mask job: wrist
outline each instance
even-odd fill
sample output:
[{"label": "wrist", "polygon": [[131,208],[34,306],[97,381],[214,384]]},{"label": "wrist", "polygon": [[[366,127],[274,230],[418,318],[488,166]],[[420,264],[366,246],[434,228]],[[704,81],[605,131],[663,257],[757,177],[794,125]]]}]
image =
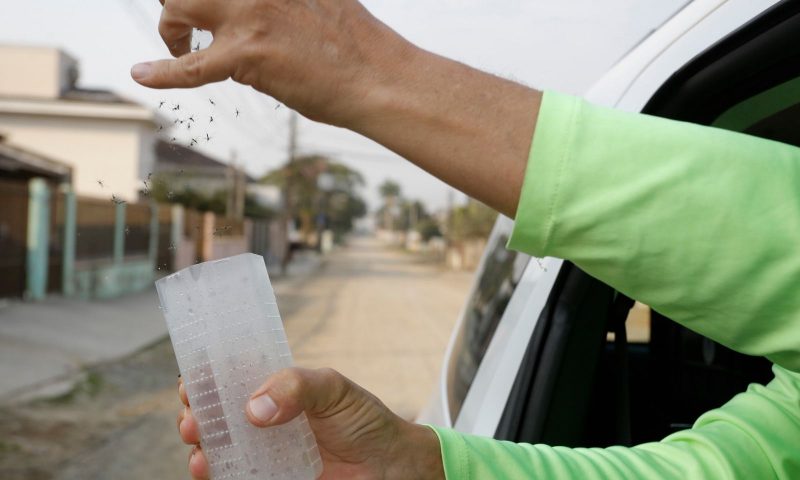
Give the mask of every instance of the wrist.
[{"label": "wrist", "polygon": [[408,422],[403,422],[399,429],[397,440],[389,454],[389,467],[385,478],[392,480],[405,480],[409,478],[424,480],[444,480],[445,476],[442,460],[440,442],[435,432],[429,427]]},{"label": "wrist", "polygon": [[354,41],[359,44],[360,56],[358,69],[348,77],[341,90],[341,105],[329,123],[361,133],[376,119],[384,117],[396,108],[397,102],[408,97],[409,89],[414,83],[413,72],[422,68],[422,59],[427,53],[401,36],[390,28],[372,17],[355,19],[350,26]]}]

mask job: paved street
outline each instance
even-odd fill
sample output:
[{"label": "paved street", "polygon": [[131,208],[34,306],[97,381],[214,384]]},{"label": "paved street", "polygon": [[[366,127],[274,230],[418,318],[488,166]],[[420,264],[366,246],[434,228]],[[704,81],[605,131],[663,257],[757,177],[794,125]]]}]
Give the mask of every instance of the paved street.
[{"label": "paved street", "polygon": [[407,418],[413,418],[427,400],[436,380],[444,351],[459,311],[465,300],[471,278],[470,274],[449,272],[419,261],[418,257],[402,252],[388,250],[372,239],[359,238],[352,241],[351,248],[339,252],[326,263],[320,275],[304,285],[282,285],[278,288],[279,302],[287,321],[287,331],[297,364],[312,367],[333,367],[382,398],[390,408]]},{"label": "paved street", "polygon": [[[434,385],[448,338],[471,281],[470,274],[448,272],[413,255],[391,249],[370,238],[357,238],[327,258],[314,274],[296,275],[274,283],[297,364],[310,367],[325,366],[336,368],[378,395],[399,414],[411,419],[426,402]],[[73,390],[55,398],[0,408],[0,479],[108,479],[123,480],[187,478],[185,465],[188,449],[179,443],[173,422],[179,406],[175,395],[176,369],[169,341],[163,341],[121,360],[103,362],[85,370],[84,377]]]}]

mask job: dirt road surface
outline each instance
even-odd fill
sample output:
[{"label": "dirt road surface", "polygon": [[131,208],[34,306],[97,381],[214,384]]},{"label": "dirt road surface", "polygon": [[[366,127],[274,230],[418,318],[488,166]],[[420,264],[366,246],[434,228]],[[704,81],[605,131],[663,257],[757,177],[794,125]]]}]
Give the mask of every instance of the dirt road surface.
[{"label": "dirt road surface", "polygon": [[[383,399],[391,408],[406,418],[413,418],[426,403],[437,379],[444,350],[458,313],[466,297],[472,275],[443,270],[439,265],[424,261],[419,257],[392,249],[368,238],[357,238],[327,258],[320,270],[312,275],[276,283],[278,298],[297,365],[310,367],[333,366]],[[86,369],[84,379],[67,395],[0,408],[0,478],[5,480],[178,479],[189,478],[186,468],[189,448],[181,444],[175,427],[179,405],[176,395],[177,369],[169,342],[165,339],[127,358]]]}]

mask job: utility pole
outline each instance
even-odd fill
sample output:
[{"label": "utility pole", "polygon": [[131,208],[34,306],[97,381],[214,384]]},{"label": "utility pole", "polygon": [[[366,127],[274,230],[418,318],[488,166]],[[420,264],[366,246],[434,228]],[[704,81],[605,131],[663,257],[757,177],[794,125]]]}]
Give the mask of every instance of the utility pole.
[{"label": "utility pole", "polygon": [[286,243],[281,264],[281,271],[284,276],[287,273],[288,265],[291,260],[292,254],[291,245],[289,236],[290,230],[290,223],[294,221],[294,208],[293,187],[294,175],[293,164],[296,158],[298,118],[296,112],[291,110],[289,120],[289,134],[287,154],[287,163],[285,169],[285,178],[283,195],[284,199],[283,230],[285,233],[284,238]]},{"label": "utility pole", "polygon": [[446,210],[445,240],[446,246],[449,248],[452,244],[453,215],[454,201],[454,196],[455,192],[453,188],[448,187],[447,195]]},{"label": "utility pole", "polygon": [[229,187],[226,205],[226,215],[230,218],[242,219],[244,215],[246,191],[246,183],[243,169],[239,167],[237,152],[233,149],[231,152],[231,161],[229,162],[227,172]]}]

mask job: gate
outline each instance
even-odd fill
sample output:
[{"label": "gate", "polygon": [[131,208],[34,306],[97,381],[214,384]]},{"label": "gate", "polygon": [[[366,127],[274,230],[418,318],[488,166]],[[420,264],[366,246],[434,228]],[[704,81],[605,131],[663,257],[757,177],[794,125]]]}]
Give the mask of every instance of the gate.
[{"label": "gate", "polygon": [[0,297],[22,297],[26,287],[27,226],[28,222],[28,181],[17,181],[6,179],[0,179]]}]

